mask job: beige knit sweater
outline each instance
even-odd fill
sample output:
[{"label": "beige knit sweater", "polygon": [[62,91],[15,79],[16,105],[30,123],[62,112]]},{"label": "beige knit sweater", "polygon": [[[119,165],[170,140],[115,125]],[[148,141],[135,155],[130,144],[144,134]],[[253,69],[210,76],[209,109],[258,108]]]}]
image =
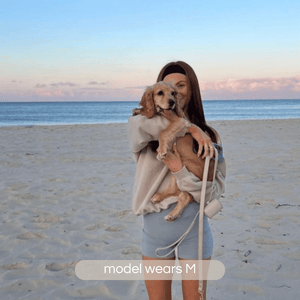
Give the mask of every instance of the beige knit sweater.
[{"label": "beige knit sweater", "polygon": [[[129,124],[130,146],[131,150],[137,163],[136,173],[134,182],[132,208],[133,212],[137,215],[144,215],[148,213],[157,212],[167,208],[173,203],[178,201],[177,197],[172,196],[156,204],[151,203],[150,200],[155,193],[166,188],[169,184],[172,176],[175,176],[177,184],[180,190],[189,192],[199,204],[200,198],[202,181],[192,173],[187,170],[185,166],[179,172],[172,173],[163,162],[156,159],[157,153],[152,151],[148,146],[148,142],[158,140],[160,132],[165,129],[168,123],[167,119],[161,116],[155,116],[149,119],[141,115],[129,117],[128,126]],[[213,187],[211,182],[207,181],[206,198],[206,202],[212,191],[212,199],[216,198],[219,199],[225,190],[225,185],[226,169],[225,160],[221,161],[219,160],[217,166],[215,181]],[[180,137],[185,135],[187,129],[183,129],[178,136]]]}]

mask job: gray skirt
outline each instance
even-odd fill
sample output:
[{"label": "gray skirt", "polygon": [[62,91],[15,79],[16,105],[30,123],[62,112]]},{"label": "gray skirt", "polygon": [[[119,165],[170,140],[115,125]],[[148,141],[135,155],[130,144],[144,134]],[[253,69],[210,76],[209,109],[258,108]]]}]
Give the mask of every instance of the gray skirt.
[{"label": "gray skirt", "polygon": [[[156,213],[150,213],[143,216],[143,223],[142,254],[145,256],[155,258],[160,258],[156,253],[157,248],[165,247],[170,245],[177,241],[184,233],[188,229],[199,210],[199,204],[195,202],[191,202],[187,207],[179,218],[172,222],[167,222],[163,219],[175,207],[177,203],[171,204],[169,208]],[[198,241],[199,219],[199,215],[198,215],[194,224],[190,231],[177,248],[179,258],[188,259],[198,259]],[[203,235],[203,259],[211,256],[213,249],[213,238],[207,216],[204,214]],[[158,255],[164,255],[174,249],[175,245],[167,249],[158,251]],[[174,251],[165,258],[170,258],[175,256]]]}]

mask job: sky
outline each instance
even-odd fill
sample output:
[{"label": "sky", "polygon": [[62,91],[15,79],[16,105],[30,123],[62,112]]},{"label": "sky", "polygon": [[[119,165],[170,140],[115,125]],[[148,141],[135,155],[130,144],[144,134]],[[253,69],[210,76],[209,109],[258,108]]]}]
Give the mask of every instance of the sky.
[{"label": "sky", "polygon": [[1,1],[0,18],[0,101],[139,101],[146,87],[155,83],[159,72],[164,65],[172,61],[182,60],[189,64],[195,71],[199,81],[202,98],[206,100],[251,99],[300,99],[300,25],[299,21],[300,9],[300,1],[262,1],[181,1],[129,1],[93,1],[89,0],[81,1],[62,0],[58,1],[10,1]]}]

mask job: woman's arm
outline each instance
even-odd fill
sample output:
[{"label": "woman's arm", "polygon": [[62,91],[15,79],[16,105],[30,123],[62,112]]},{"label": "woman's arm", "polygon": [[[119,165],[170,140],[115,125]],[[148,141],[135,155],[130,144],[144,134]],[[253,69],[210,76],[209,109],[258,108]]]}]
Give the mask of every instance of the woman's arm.
[{"label": "woman's arm", "polygon": [[212,158],[214,154],[212,146],[212,142],[211,139],[208,134],[205,134],[199,127],[194,124],[191,124],[187,131],[187,133],[190,133],[194,139],[198,142],[199,147],[198,148],[198,153],[197,155],[199,158],[202,151],[203,146],[204,148],[204,153],[202,156],[203,160],[208,154],[209,153],[210,154],[210,158]]},{"label": "woman's arm", "polygon": [[[182,191],[185,191],[191,194],[194,198],[196,202],[200,203],[200,199],[202,186],[202,181],[192,173],[187,170],[184,165],[181,170],[175,173],[171,173],[175,176],[178,188]],[[208,198],[211,194],[212,199],[219,199],[225,191],[226,166],[224,158],[223,158],[222,162],[218,161],[214,183],[213,185],[211,181],[207,181],[206,192],[205,198],[208,200]]]},{"label": "woman's arm", "polygon": [[[174,144],[173,149],[174,153],[168,153],[167,157],[164,159],[164,163],[168,166],[174,176],[175,176],[178,188],[182,191],[189,192],[194,198],[198,202],[200,202],[201,191],[202,185],[202,181],[185,167],[182,163],[180,156]],[[221,144],[214,144],[218,152],[218,160],[215,179],[213,186],[211,181],[207,181],[206,197],[209,197],[211,193],[213,199],[215,198],[219,199],[225,190],[226,164],[223,155],[223,149]]]},{"label": "woman's arm", "polygon": [[[150,141],[154,141],[159,139],[160,134],[167,126],[169,122],[165,117],[156,115],[150,119],[142,115],[133,116],[129,117],[128,123],[129,127],[130,145],[131,151],[136,154],[142,150]],[[187,128],[183,128],[179,134],[179,136],[183,136],[186,134]]]}]

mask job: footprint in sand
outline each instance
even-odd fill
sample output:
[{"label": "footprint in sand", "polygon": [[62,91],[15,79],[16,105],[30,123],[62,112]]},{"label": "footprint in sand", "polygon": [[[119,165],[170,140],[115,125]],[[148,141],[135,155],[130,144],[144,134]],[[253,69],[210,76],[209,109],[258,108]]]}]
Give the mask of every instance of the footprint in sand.
[{"label": "footprint in sand", "polygon": [[126,228],[126,226],[122,224],[123,225],[112,225],[105,228],[105,231],[116,232],[116,231],[120,231]]},{"label": "footprint in sand", "polygon": [[84,178],[80,181],[84,183],[88,182],[91,183],[100,182],[103,180],[99,177],[92,177],[88,178]]},{"label": "footprint in sand", "polygon": [[246,221],[250,221],[251,217],[250,219],[250,216],[249,216],[244,213],[236,211],[235,213],[235,211],[231,213],[231,217],[232,216],[239,219]]},{"label": "footprint in sand", "polygon": [[46,265],[46,269],[50,271],[59,271],[63,270],[67,268],[70,268],[75,267],[78,262],[79,261],[72,261],[74,262],[66,263],[57,263],[57,262]]},{"label": "footprint in sand", "polygon": [[27,193],[20,195],[20,198],[26,200],[30,200],[37,199],[37,197],[30,193]]},{"label": "footprint in sand", "polygon": [[30,222],[61,222],[62,220],[62,218],[58,216],[48,216],[36,215],[38,216],[34,216],[34,219]]},{"label": "footprint in sand", "polygon": [[75,162],[75,159],[65,158],[60,158],[59,161],[60,162],[66,163]]},{"label": "footprint in sand", "polygon": [[124,211],[119,211],[115,213],[111,214],[111,216],[116,218],[120,219],[132,213],[132,214],[134,213],[130,210],[122,210]]},{"label": "footprint in sand", "polygon": [[28,232],[29,233],[24,233],[17,236],[18,239],[31,239],[40,238],[44,238],[47,237],[43,234],[36,233],[32,233]]},{"label": "footprint in sand", "polygon": [[[274,240],[270,239],[267,239],[263,237],[259,237],[261,238],[255,238],[253,239],[256,244],[265,245],[280,245],[287,244],[287,242],[273,239]],[[252,239],[251,237],[250,239]]]},{"label": "footprint in sand", "polygon": [[18,154],[14,153],[9,153],[5,154],[5,155],[12,158],[17,158],[17,160],[20,156]]},{"label": "footprint in sand", "polygon": [[105,227],[107,226],[107,223],[103,222],[102,223],[98,223],[94,225],[87,227],[86,230],[90,230],[90,231]]},{"label": "footprint in sand", "polygon": [[58,178],[52,178],[48,179],[48,181],[53,182],[69,182],[69,181],[64,179]]},{"label": "footprint in sand", "polygon": [[140,249],[130,248],[129,249],[125,249],[120,252],[125,255],[126,255],[134,253],[137,254],[142,254]]},{"label": "footprint in sand", "polygon": [[23,184],[15,183],[17,184],[12,184],[7,187],[9,189],[13,191],[20,191],[20,190],[28,188],[30,186],[27,184]]},{"label": "footprint in sand", "polygon": [[13,163],[7,162],[4,164],[9,167],[21,167],[21,164],[17,163]]},{"label": "footprint in sand", "polygon": [[5,270],[12,270],[23,269],[27,267],[28,267],[29,264],[24,262],[20,263],[17,263],[9,265],[2,265],[1,268]]},{"label": "footprint in sand", "polygon": [[98,212],[100,214],[109,214],[114,212],[114,210],[106,209],[99,209]]},{"label": "footprint in sand", "polygon": [[283,218],[283,214],[263,214],[259,216],[260,221],[261,220],[268,221],[274,221],[279,220]]},{"label": "footprint in sand", "polygon": [[256,223],[256,227],[263,229],[270,229],[272,227],[271,224],[264,222],[259,221],[259,222]]},{"label": "footprint in sand", "polygon": [[42,223],[33,227],[35,228],[42,229],[46,229],[52,226],[54,224],[50,223]]},{"label": "footprint in sand", "polygon": [[130,174],[126,173],[119,173],[115,175],[118,177],[127,177],[132,176]]}]

